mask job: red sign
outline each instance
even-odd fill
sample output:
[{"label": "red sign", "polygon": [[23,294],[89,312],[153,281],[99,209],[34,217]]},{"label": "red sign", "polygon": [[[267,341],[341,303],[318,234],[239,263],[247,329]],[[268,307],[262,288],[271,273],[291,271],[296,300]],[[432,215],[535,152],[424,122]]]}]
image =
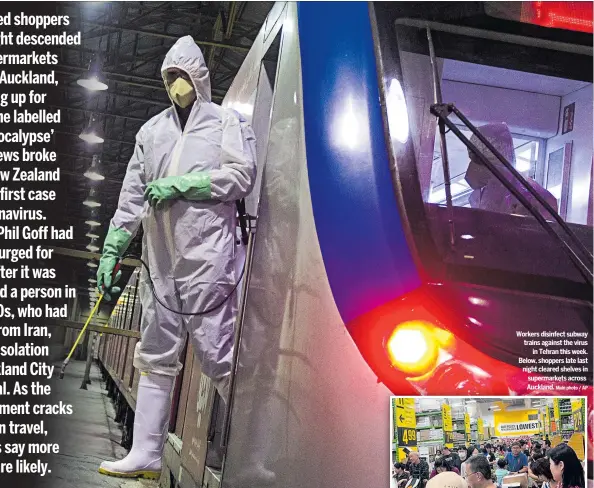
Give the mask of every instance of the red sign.
[{"label": "red sign", "polygon": [[536,1],[534,2],[523,2],[521,21],[523,22],[536,24],[546,27],[563,29],[593,33],[593,6],[592,2],[568,1]]}]

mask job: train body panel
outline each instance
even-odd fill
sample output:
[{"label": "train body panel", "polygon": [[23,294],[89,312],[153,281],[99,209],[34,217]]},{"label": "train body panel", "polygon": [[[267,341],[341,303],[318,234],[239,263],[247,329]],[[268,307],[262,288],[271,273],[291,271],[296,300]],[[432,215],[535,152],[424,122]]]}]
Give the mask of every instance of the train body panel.
[{"label": "train body panel", "polygon": [[[300,71],[301,61],[296,26],[296,6],[289,3],[285,20],[268,144],[268,151],[262,178],[263,183],[244,321],[244,330],[228,451],[222,486],[232,486],[248,465],[262,463],[277,474],[274,486],[319,487],[335,485],[356,486],[382,484],[385,480],[384,472],[390,461],[384,456],[383,466],[347,465],[342,461],[348,456],[364,458],[377,450],[378,438],[383,446],[389,446],[389,434],[374,416],[367,415],[370,409],[380,416],[390,415],[386,399],[389,393],[366,366],[346,330],[337,308],[325,273],[310,196],[307,159],[301,102],[303,98]],[[362,430],[368,433],[363,439],[359,434]]]}]

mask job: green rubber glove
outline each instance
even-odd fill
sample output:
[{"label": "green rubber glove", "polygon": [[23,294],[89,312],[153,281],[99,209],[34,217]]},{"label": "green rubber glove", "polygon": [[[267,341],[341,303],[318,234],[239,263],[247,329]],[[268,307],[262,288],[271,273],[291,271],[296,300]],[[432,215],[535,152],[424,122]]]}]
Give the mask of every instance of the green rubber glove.
[{"label": "green rubber glove", "polygon": [[155,180],[148,184],[143,198],[147,200],[150,206],[158,209],[162,207],[165,201],[180,198],[184,198],[190,200],[205,200],[211,198],[211,188],[210,175],[206,172],[195,172],[180,176],[171,176]]},{"label": "green rubber glove", "polygon": [[103,251],[97,272],[97,288],[99,292],[104,294],[104,299],[110,302],[111,298],[110,293],[115,294],[120,292],[121,288],[112,286],[118,282],[121,277],[121,271],[119,271],[112,277],[113,272],[118,260],[128,247],[132,239],[132,235],[123,229],[110,228],[110,229],[105,239]]}]

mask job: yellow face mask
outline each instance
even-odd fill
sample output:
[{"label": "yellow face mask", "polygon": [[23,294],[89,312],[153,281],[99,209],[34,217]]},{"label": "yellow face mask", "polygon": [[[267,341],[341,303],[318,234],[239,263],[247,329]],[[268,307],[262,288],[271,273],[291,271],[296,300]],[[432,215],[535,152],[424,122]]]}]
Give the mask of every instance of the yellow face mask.
[{"label": "yellow face mask", "polygon": [[174,83],[169,86],[169,93],[172,99],[176,104],[182,108],[188,107],[196,98],[194,88],[189,82],[184,79],[180,77],[176,79]]}]

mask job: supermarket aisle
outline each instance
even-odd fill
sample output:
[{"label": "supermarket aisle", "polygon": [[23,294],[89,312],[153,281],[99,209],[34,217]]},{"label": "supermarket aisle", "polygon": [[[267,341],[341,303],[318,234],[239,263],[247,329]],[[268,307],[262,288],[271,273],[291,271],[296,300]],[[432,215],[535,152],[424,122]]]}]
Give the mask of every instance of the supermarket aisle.
[{"label": "supermarket aisle", "polygon": [[151,481],[135,481],[106,477],[97,472],[100,462],[105,459],[120,458],[126,456],[126,450],[119,445],[121,431],[114,421],[115,412],[103,386],[98,368],[94,364],[91,373],[91,385],[85,390],[80,389],[85,363],[80,361],[73,361],[67,368],[64,380],[59,380],[56,376],[52,380],[52,391],[53,401],[61,401],[72,404],[74,412],[72,416],[61,416],[45,417],[56,435],[51,440],[60,444],[60,453],[51,462],[52,473],[45,477],[43,486],[50,488],[155,488],[158,483]]},{"label": "supermarket aisle", "polygon": [[530,466],[531,461],[536,461],[550,454],[552,460],[566,456],[566,464],[577,481],[570,486],[583,486],[583,471],[588,459],[585,450],[585,428],[586,406],[584,399],[577,397],[455,397],[447,398],[429,397],[403,398],[395,397],[392,401],[392,462],[408,463],[405,479],[428,480],[431,472],[439,473],[449,471],[464,475],[464,461],[482,459],[485,478],[495,480],[497,467],[506,469],[499,482],[505,484],[520,483],[525,487],[529,482],[526,473],[512,474]]}]

